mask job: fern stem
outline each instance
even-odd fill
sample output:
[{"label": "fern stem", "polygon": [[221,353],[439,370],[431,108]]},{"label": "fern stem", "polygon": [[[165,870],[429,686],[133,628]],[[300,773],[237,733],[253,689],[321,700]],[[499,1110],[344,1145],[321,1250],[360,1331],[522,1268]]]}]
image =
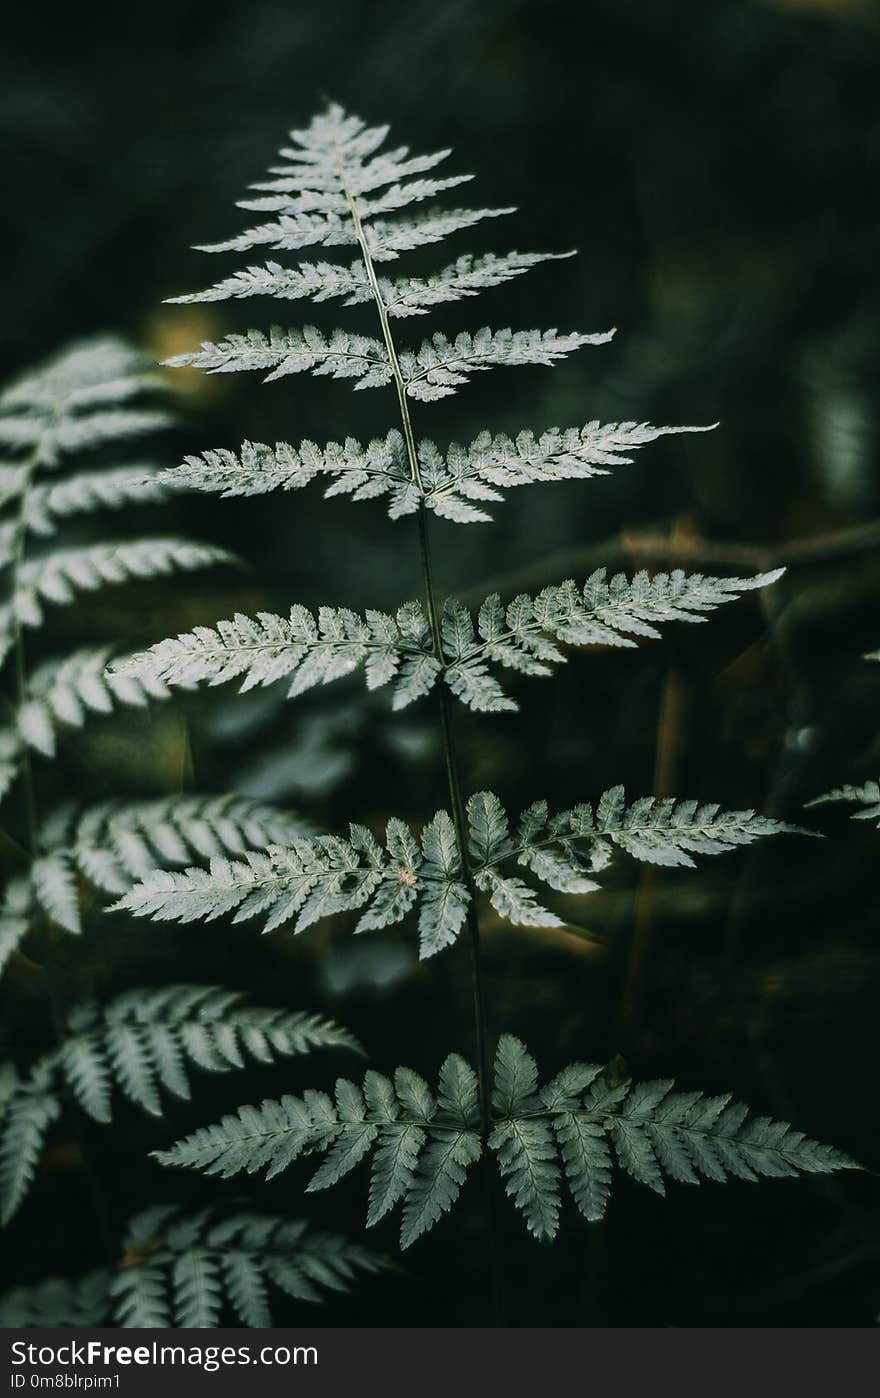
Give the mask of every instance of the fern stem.
[{"label": "fern stem", "polygon": [[[494,1184],[487,1145],[491,1129],[491,1081],[487,1010],[476,889],[468,855],[465,813],[447,688],[442,680],[439,686],[442,738],[448,789],[463,880],[469,892],[467,915],[472,972],[474,1027],[479,1087],[481,1135],[483,1143],[482,1164],[485,1188],[492,1295],[496,1326],[503,1323],[502,1283],[494,1198]],[[355,199],[340,166],[338,178],[347,203],[379,320],[397,397],[401,425],[412,482],[420,492],[417,522],[426,611],[431,633],[433,654],[445,670],[443,646],[433,574],[425,499],[406,388],[387,311]]]}]

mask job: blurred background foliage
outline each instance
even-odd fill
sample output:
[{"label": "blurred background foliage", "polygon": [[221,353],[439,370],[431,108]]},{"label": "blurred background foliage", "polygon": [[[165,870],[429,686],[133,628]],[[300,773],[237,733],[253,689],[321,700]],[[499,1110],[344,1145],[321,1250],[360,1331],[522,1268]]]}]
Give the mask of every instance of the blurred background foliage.
[{"label": "blurred background foliage", "polygon": [[[789,564],[780,586],[638,651],[576,653],[556,680],[519,685],[520,714],[488,720],[456,711],[467,787],[493,786],[511,808],[545,794],[555,807],[594,797],[615,781],[803,820],[802,803],[828,786],[878,775],[880,672],[858,658],[880,643],[880,478],[877,471],[878,9],[857,0],[583,0],[576,5],[499,0],[130,2],[120,7],[18,8],[0,60],[8,244],[0,365],[7,375],[87,332],[124,331],[158,358],[273,316],[266,303],[170,308],[160,302],[234,269],[187,249],[241,226],[233,202],[261,172],[286,131],[331,96],[418,149],[454,145],[480,204],[518,203],[516,217],[458,238],[454,251],[577,248],[580,254],[434,318],[447,328],[548,325],[619,333],[554,370],[499,371],[418,417],[417,430],[441,441],[602,418],[721,423],[715,434],[662,441],[607,479],[513,492],[491,527],[433,526],[441,587],[470,597],[535,588],[597,567],[681,566],[725,573]],[[548,1072],[570,1058],[623,1058],[636,1076],[676,1075],[683,1086],[731,1091],[876,1165],[878,1157],[880,962],[875,876],[880,835],[823,807],[809,821],[828,838],[774,840],[689,873],[619,868],[599,894],[565,907],[575,921],[563,935],[486,926],[492,1024],[525,1036]],[[538,1249],[503,1208],[510,1322],[534,1325],[854,1325],[871,1323],[880,1302],[878,1189],[866,1178],[674,1191],[665,1205],[622,1182],[604,1226],[572,1225],[552,1249]],[[399,814],[420,821],[446,800],[431,701],[393,720],[383,703],[338,685],[299,702],[213,691],[69,739],[45,795],[235,789],[299,807],[323,828]],[[259,1001],[325,1009],[359,1032],[378,1068],[406,1061],[430,1076],[448,1049],[472,1050],[465,948],[419,967],[408,932],[353,941],[345,924],[257,943],[252,928],[169,929],[98,918],[85,940],[57,945],[70,996],[189,977],[251,988]],[[114,590],[56,622],[63,643],[104,633],[128,647],[230,613],[302,602],[388,607],[420,591],[413,525],[386,521],[381,505],[323,502],[315,489],[256,501],[174,500],[161,522],[236,548],[247,567],[182,585]],[[344,384],[175,374],[185,423],[167,454],[257,440],[361,437],[389,426],[387,395],[349,395]],[[479,1187],[471,1185],[465,1207],[405,1258],[407,1277],[376,1280],[309,1320],[370,1325],[486,1323],[487,1287]],[[160,1130],[137,1117],[95,1137],[112,1215],[119,1222],[154,1198],[206,1198],[206,1182],[160,1172],[144,1153],[242,1101],[328,1081],[338,1065],[320,1061],[202,1082],[195,1108],[176,1104]],[[84,1270],[98,1260],[75,1146],[61,1133],[45,1164],[38,1194],[7,1233],[2,1281]],[[48,1034],[39,975],[19,961],[1,991],[7,1052],[24,1056]],[[309,1201],[318,1220],[360,1231],[364,1180]],[[264,1190],[266,1208],[300,1211],[300,1176],[287,1175]],[[291,305],[289,322],[359,325],[359,312]],[[436,248],[405,270],[436,264]]]}]

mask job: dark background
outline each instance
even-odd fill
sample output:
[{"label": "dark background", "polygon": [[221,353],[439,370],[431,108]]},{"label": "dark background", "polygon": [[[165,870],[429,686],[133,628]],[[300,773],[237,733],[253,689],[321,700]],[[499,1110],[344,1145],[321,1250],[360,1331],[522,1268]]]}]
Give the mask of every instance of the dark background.
[{"label": "dark background", "polygon": [[[602,418],[722,424],[714,434],[661,441],[607,479],[513,492],[491,527],[434,527],[440,586],[475,599],[496,587],[508,595],[594,569],[679,564],[724,574],[788,562],[783,583],[695,628],[681,627],[635,653],[578,653],[553,681],[516,683],[521,713],[492,719],[456,714],[467,788],[492,785],[512,809],[545,794],[556,808],[594,797],[615,781],[807,821],[827,839],[782,838],[686,872],[651,873],[620,861],[600,893],[565,908],[576,924],[563,934],[517,932],[486,919],[491,1024],[523,1035],[548,1075],[571,1057],[605,1060],[620,1051],[633,1073],[736,1094],[877,1166],[880,973],[875,885],[879,835],[833,807],[803,814],[803,803],[830,786],[878,775],[880,672],[859,657],[880,644],[877,410],[878,9],[852,0],[586,0],[582,3],[190,3],[129,4],[19,11],[0,60],[7,235],[0,366],[9,374],[87,332],[125,331],[157,358],[274,317],[266,303],[169,308],[161,298],[205,285],[245,262],[188,251],[244,226],[232,203],[327,96],[342,102],[417,149],[450,145],[479,180],[461,202],[519,204],[516,218],[490,223],[408,263],[414,273],[468,249],[578,249],[581,255],[436,315],[430,328],[505,324],[619,331],[611,347],[583,351],[558,368],[497,372],[417,417],[416,430],[441,440]],[[509,1323],[536,1325],[870,1325],[880,1304],[878,1194],[870,1176],[672,1191],[666,1204],[620,1179],[606,1224],[590,1229],[570,1215],[553,1249],[532,1245],[506,1202],[501,1206]],[[74,740],[40,795],[237,789],[299,806],[324,829],[395,813],[420,821],[446,800],[431,701],[396,720],[352,685],[295,703],[211,693]],[[142,983],[200,979],[250,987],[262,1002],[324,1008],[358,1031],[379,1069],[404,1061],[431,1077],[450,1048],[473,1053],[465,946],[423,967],[414,962],[411,930],[353,942],[345,924],[256,943],[253,928],[156,929],[97,917],[86,940],[57,948],[70,997]],[[235,547],[251,571],[104,596],[55,622],[58,645],[103,633],[128,646],[231,613],[290,602],[391,606],[420,591],[414,524],[387,522],[380,504],[326,503],[315,490],[256,502],[174,501],[155,520]],[[209,446],[385,432],[391,399],[320,380],[203,379],[176,375],[186,424],[166,456]],[[115,1224],[155,1198],[232,1198],[234,1191],[151,1166],[145,1152],[236,1105],[353,1070],[320,1059],[201,1083],[195,1107],[174,1106],[158,1126],[131,1113],[90,1136]],[[479,1185],[472,1182],[455,1214],[404,1258],[407,1275],[369,1282],[319,1315],[332,1324],[484,1324],[489,1317]],[[100,1260],[76,1146],[62,1127],[2,1253],[3,1280],[77,1273]],[[1,998],[8,1051],[24,1061],[48,1034],[39,983],[16,965]],[[360,1232],[366,1186],[363,1170],[312,1207],[319,1222]],[[305,1174],[293,1171],[258,1194],[265,1208],[298,1211]],[[358,313],[290,304],[287,321],[372,326]],[[373,1243],[395,1250],[393,1223]]]}]

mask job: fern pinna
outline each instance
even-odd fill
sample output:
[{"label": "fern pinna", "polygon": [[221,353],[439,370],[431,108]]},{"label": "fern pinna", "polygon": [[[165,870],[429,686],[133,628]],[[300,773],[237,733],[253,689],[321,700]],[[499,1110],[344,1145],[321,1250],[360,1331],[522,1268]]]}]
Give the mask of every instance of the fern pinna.
[{"label": "fern pinna", "polygon": [[[722,1099],[672,1091],[670,1082],[631,1085],[593,1065],[573,1064],[541,1089],[530,1054],[510,1033],[500,1036],[493,1075],[480,944],[480,899],[518,926],[559,927],[560,917],[538,901],[534,882],[560,894],[588,894],[616,851],[659,864],[682,865],[794,827],[749,811],[723,812],[715,804],[644,797],[628,803],[621,787],[555,815],[539,800],[512,824],[499,797],[483,791],[466,799],[454,740],[452,699],[481,712],[515,708],[501,681],[505,669],[546,677],[571,646],[631,646],[675,622],[693,623],[749,589],[771,585],[777,572],[744,579],[644,573],[558,582],[534,596],[487,597],[475,613],[454,598],[439,599],[433,582],[428,516],[477,527],[512,487],[597,477],[625,464],[636,450],[667,433],[707,431],[630,422],[524,429],[513,437],[484,431],[470,444],[439,445],[418,435],[413,410],[457,391],[476,373],[498,366],[552,365],[578,349],[603,345],[614,332],[479,330],[399,345],[397,323],[492,288],[560,254],[464,255],[423,279],[392,276],[400,256],[511,210],[499,208],[436,209],[432,200],[468,177],[434,175],[449,151],[420,155],[384,146],[387,134],[332,106],[291,137],[270,174],[241,205],[266,219],[207,252],[323,250],[321,261],[253,263],[179,302],[258,297],[373,306],[376,336],[304,327],[233,334],[169,361],[217,374],[252,369],[269,381],[300,372],[351,380],[355,389],[390,388],[397,419],[380,439],[244,445],[206,451],[159,477],[163,482],[232,498],[322,483],[326,496],[383,501],[392,519],[414,518],[425,592],[392,614],[337,605],[236,617],[163,641],[110,673],[144,683],[188,686],[238,680],[242,689],[284,681],[291,697],[361,669],[369,689],[389,686],[395,710],[437,692],[450,802],[418,831],[392,818],[382,839],[365,827],[282,842],[185,869],[153,871],[123,894],[116,908],[158,920],[259,919],[266,931],[286,925],[296,933],[329,916],[356,909],[361,933],[408,919],[416,923],[423,958],[449,948],[466,932],[476,983],[475,1063],[452,1053],[442,1066],[436,1091],[409,1068],[337,1082],[334,1097],[320,1090],[246,1107],[157,1154],[160,1161],[222,1175],[282,1171],[303,1154],[324,1155],[309,1189],[325,1188],[371,1155],[370,1225],[401,1203],[403,1247],[422,1235],[453,1205],[471,1163],[495,1159],[508,1193],[535,1236],[548,1241],[557,1232],[562,1178],[587,1220],[604,1212],[614,1162],[660,1193],[666,1178],[688,1182],[835,1170],[852,1165],[844,1155]],[[354,261],[323,260],[330,248],[353,249]]]},{"label": "fern pinna", "polygon": [[[5,578],[0,614],[0,651],[10,674],[5,726],[0,730],[0,780],[8,863],[0,913],[0,969],[25,971],[42,961],[55,1043],[31,1063],[0,1063],[0,1224],[9,1224],[34,1181],[47,1137],[63,1116],[109,1124],[124,1101],[157,1118],[169,1097],[188,1099],[194,1072],[227,1072],[325,1049],[359,1051],[353,1036],[319,1015],[246,1005],[241,994],[210,985],[177,984],[70,1003],[56,965],[57,937],[82,935],[94,911],[158,869],[184,868],[196,858],[242,857],[255,845],[290,841],[305,833],[301,820],[266,805],[236,798],[195,795],[57,803],[32,759],[47,769],[65,732],[126,706],[140,707],[170,695],[165,682],[104,673],[112,649],[105,645],[29,655],[49,630],[47,609],[104,586],[228,561],[224,551],[186,539],[149,536],[109,543],[88,531],[93,513],[159,502],[169,493],[158,465],[140,454],[128,464],[132,443],[172,422],[159,381],[140,356],[115,339],[100,339],[71,348],[0,394],[0,442],[7,457],[0,465],[0,556]],[[0,1302],[6,1323],[130,1324],[211,1324],[220,1313],[221,1282],[198,1294],[194,1284],[180,1292],[183,1261],[174,1263],[176,1300],[164,1302],[158,1245],[150,1247],[149,1276],[130,1262],[115,1283],[104,1273],[15,1290]],[[288,1295],[317,1300],[322,1274],[327,1286],[340,1286],[359,1268],[373,1265],[372,1255],[336,1239],[311,1249],[294,1226],[269,1222],[277,1264],[264,1270]],[[236,1263],[246,1238],[262,1237],[259,1219],[244,1219],[239,1241],[227,1227],[229,1246],[221,1265],[233,1310],[251,1324],[267,1314],[264,1282],[247,1260]],[[100,1166],[89,1161],[98,1218],[109,1255],[115,1246],[101,1200]],[[58,542],[63,527],[76,518],[76,543]],[[166,1238],[173,1253],[185,1231],[179,1222]]]}]

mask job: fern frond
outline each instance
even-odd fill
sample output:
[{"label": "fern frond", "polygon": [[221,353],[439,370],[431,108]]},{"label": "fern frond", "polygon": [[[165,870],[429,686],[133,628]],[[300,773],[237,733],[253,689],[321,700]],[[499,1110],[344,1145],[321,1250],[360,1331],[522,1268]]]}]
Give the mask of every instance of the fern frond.
[{"label": "fern frond", "polygon": [[162,386],[157,376],[148,369],[145,359],[121,342],[109,337],[79,343],[21,377],[0,394],[0,445],[32,455],[37,466],[50,470],[58,466],[66,455],[165,428],[173,419],[161,408],[134,406],[133,401]]},{"label": "fern frond", "polygon": [[155,990],[129,990],[104,1007],[91,1003],[77,1007],[69,1016],[68,1033],[59,1046],[55,1060],[83,1111],[100,1121],[110,1121],[110,1086],[116,1082],[128,1099],[152,1115],[162,1115],[160,1088],[188,1101],[190,1094],[188,1071],[194,1067],[215,1073],[245,1068],[247,1060],[265,1064],[325,1047],[360,1051],[356,1040],[340,1026],[317,1015],[256,1007],[243,1003],[244,995],[214,986],[174,985]]},{"label": "fern frond", "polygon": [[515,206],[462,208],[420,214],[413,217],[388,221],[378,219],[364,229],[365,240],[374,262],[395,261],[401,253],[440,242],[455,233],[474,226],[486,219],[506,216],[515,212]]},{"label": "fern frond", "polygon": [[308,834],[312,828],[300,818],[271,806],[236,797],[206,797],[186,795],[141,802],[104,802],[81,810],[73,803],[57,807],[44,821],[38,833],[38,854],[27,874],[8,881],[0,908],[0,970],[27,935],[37,908],[74,935],[81,933],[84,898],[80,880],[117,897],[155,870],[186,866],[194,860],[224,855],[242,855],[250,848],[290,842]]},{"label": "fern frond", "polygon": [[125,1241],[125,1259],[110,1285],[116,1323],[125,1328],[215,1328],[226,1310],[242,1326],[260,1328],[272,1325],[269,1297],[270,1284],[296,1301],[320,1302],[325,1291],[347,1291],[359,1273],[373,1274],[387,1265],[382,1257],[337,1235],[310,1232],[307,1222],[251,1213],[216,1217],[210,1209],[189,1217],[170,1206],[149,1210],[132,1220]]},{"label": "fern frond", "polygon": [[40,1063],[27,1079],[21,1079],[7,1064],[5,1073],[0,1069],[0,1224],[5,1226],[17,1211],[33,1180],[45,1138],[49,1128],[60,1114],[60,1102],[51,1085],[51,1069],[47,1063]]},{"label": "fern frond", "polygon": [[459,1055],[451,1055],[442,1068],[437,1101],[425,1082],[410,1069],[398,1068],[393,1081],[371,1071],[365,1078],[362,1090],[344,1078],[337,1081],[335,1100],[320,1092],[306,1092],[302,1098],[285,1096],[278,1102],[263,1102],[259,1108],[244,1107],[215,1126],[204,1128],[167,1151],[154,1153],[161,1163],[192,1166],[225,1178],[240,1172],[266,1171],[267,1178],[274,1177],[302,1154],[326,1153],[326,1160],[313,1177],[309,1189],[328,1188],[375,1149],[370,1222],[375,1222],[400,1200],[403,1206],[401,1245],[406,1248],[454,1204],[469,1167],[481,1154],[475,1075]]},{"label": "fern frond", "polygon": [[[297,372],[357,379],[356,389],[383,387],[392,381],[392,369],[385,347],[376,339],[335,329],[328,338],[315,327],[307,326],[301,331],[272,327],[268,336],[258,331],[230,335],[218,344],[205,341],[199,350],[165,360],[170,367],[192,366],[209,373],[270,370],[263,379],[266,383]],[[469,374],[499,366],[550,365],[582,346],[608,343],[615,331],[592,334],[499,330],[485,327],[473,334],[462,332],[452,342],[439,332],[415,350],[402,350],[399,359],[408,395],[425,402],[447,396],[467,381]]]},{"label": "fern frond", "polygon": [[353,438],[347,438],[344,444],[331,442],[322,448],[307,440],[296,449],[284,443],[276,443],[274,448],[262,443],[244,442],[239,453],[221,449],[186,458],[181,466],[162,471],[160,479],[174,487],[219,493],[223,498],[257,495],[278,489],[291,490],[303,488],[316,478],[328,479],[325,496],[350,494],[357,500],[391,492],[391,514],[409,513],[416,505],[419,497],[411,482],[400,432],[390,431],[384,440],[375,440],[364,446]]},{"label": "fern frond", "polygon": [[372,295],[363,265],[357,262],[347,268],[331,263],[302,263],[296,268],[288,268],[269,260],[264,266],[251,266],[215,284],[203,291],[167,299],[170,304],[202,303],[264,295],[283,300],[310,299],[317,303],[340,296],[352,298],[348,304],[356,304]]},{"label": "fern frond", "polygon": [[120,673],[140,677],[147,673],[172,685],[218,684],[243,676],[242,691],[292,676],[289,695],[297,695],[318,684],[325,684],[364,666],[367,688],[374,689],[394,680],[394,708],[401,708],[430,689],[442,667],[430,652],[430,628],[420,604],[407,603],[393,616],[369,610],[363,618],[346,608],[321,607],[316,618],[308,609],[294,604],[288,619],[264,612],[253,619],[238,614],[230,621],[220,622],[216,629],[205,627],[162,642],[119,666]]},{"label": "fern frond", "polygon": [[231,913],[235,923],[265,915],[265,933],[292,921],[295,934],[324,918],[355,909],[361,914],[355,930],[362,932],[402,922],[410,911],[418,908],[421,956],[429,956],[455,940],[466,915],[470,897],[463,882],[451,818],[440,811],[422,832],[421,841],[399,820],[389,821],[384,849],[364,827],[352,825],[349,839],[329,835],[297,840],[287,848],[275,847],[247,854],[243,860],[212,858],[208,869],[191,868],[179,873],[157,869],[125,892],[113,908],[158,921],[211,921]]},{"label": "fern frond", "polygon": [[384,346],[375,339],[338,330],[332,332],[329,338],[315,327],[286,331],[274,326],[267,335],[257,331],[248,331],[246,335],[231,334],[218,344],[204,342],[199,351],[176,356],[165,361],[169,367],[193,366],[209,373],[270,370],[264,381],[269,382],[292,373],[309,372],[316,376],[328,375],[337,378],[357,378],[356,388],[375,387],[391,382],[391,369]]},{"label": "fern frond", "polygon": [[517,709],[487,667],[492,662],[528,675],[550,675],[552,665],[566,659],[554,642],[575,646],[600,644],[627,648],[636,646],[633,636],[657,639],[661,622],[701,622],[706,614],[746,592],[773,584],[785,570],[776,570],[749,578],[715,578],[676,570],[670,574],[639,572],[629,581],[622,573],[606,581],[606,569],[598,569],[580,589],[572,580],[546,588],[533,599],[521,594],[505,608],[495,593],[480,606],[475,628],[470,612],[452,599],[445,606],[443,620],[445,682],[467,706],[484,712]]},{"label": "fern frond", "polygon": [[219,684],[242,677],[241,691],[293,676],[288,693],[292,697],[363,668],[369,690],[393,683],[392,707],[399,710],[431,690],[440,677],[463,703],[478,711],[516,710],[517,706],[487,668],[491,662],[529,675],[544,676],[566,658],[553,641],[576,646],[596,644],[633,647],[632,635],[658,639],[661,622],[693,622],[744,592],[773,584],[782,569],[748,578],[718,578],[696,575],[638,572],[631,581],[618,574],[607,583],[605,569],[599,569],[579,589],[571,580],[545,589],[533,599],[522,594],[504,608],[497,593],[488,597],[479,610],[475,626],[470,612],[453,598],[445,603],[442,619],[443,662],[433,654],[430,627],[419,603],[406,603],[394,616],[371,610],[362,617],[347,609],[321,608],[316,617],[304,607],[293,605],[289,619],[263,612],[253,619],[242,616],[165,640],[116,667],[120,674],[177,685]]},{"label": "fern frond", "polygon": [[[422,202],[472,179],[472,175],[459,175],[438,179],[418,179],[402,183],[395,183],[374,198],[361,198],[358,202],[359,216],[365,221],[383,213],[394,212],[409,205]],[[238,207],[255,212],[272,212],[292,216],[308,212],[324,212],[330,214],[344,215],[349,209],[343,193],[326,191],[303,191],[297,194],[285,191],[277,191],[236,201]]]},{"label": "fern frond", "polygon": [[16,619],[23,626],[38,628],[44,624],[44,604],[70,605],[81,592],[91,593],[105,586],[168,575],[235,561],[233,555],[221,548],[176,537],[157,537],[127,542],[101,543],[61,550],[36,558],[27,559],[17,571],[16,585],[10,600],[0,608],[0,637],[7,649]]},{"label": "fern frond", "polygon": [[56,534],[59,520],[79,514],[88,514],[103,509],[119,510],[127,506],[159,503],[168,496],[168,483],[158,479],[158,469],[154,466],[129,465],[121,467],[78,473],[56,483],[36,485],[28,492],[24,516],[24,526],[42,537]]},{"label": "fern frond", "polygon": [[17,1211],[33,1179],[48,1128],[59,1116],[65,1090],[87,1116],[101,1123],[111,1122],[113,1087],[149,1115],[162,1116],[161,1092],[188,1101],[192,1069],[221,1073],[242,1069],[249,1061],[264,1064],[326,1048],[361,1052],[353,1036],[334,1022],[314,1014],[249,1006],[240,993],[212,986],[174,985],[125,992],[105,1006],[85,1003],[71,1010],[60,1043],[36,1064],[28,1078],[21,1079],[9,1064],[0,1066],[0,1222],[7,1223]]},{"label": "fern frond", "polygon": [[0,1296],[0,1328],[95,1328],[106,1324],[109,1316],[109,1293],[111,1274],[103,1269],[96,1269],[74,1280],[54,1277],[32,1286],[17,1286]]},{"label": "fern frond", "polygon": [[846,785],[836,788],[806,803],[807,808],[825,804],[843,802],[863,807],[852,814],[852,819],[876,821],[880,829],[880,783],[874,780],[868,780],[862,786]]},{"label": "fern frond", "polygon": [[517,879],[501,873],[501,866],[514,862],[550,889],[570,895],[589,893],[599,887],[592,875],[606,867],[616,848],[642,862],[675,867],[695,867],[694,855],[714,856],[769,836],[785,833],[811,834],[799,827],[748,811],[722,812],[717,804],[667,798],[643,797],[627,805],[622,785],[606,791],[593,808],[587,803],[551,816],[544,801],[533,804],[520,817],[514,832],[510,832],[507,814],[497,797],[491,792],[478,793],[468,801],[470,863],[477,886],[487,893],[497,913],[520,926],[561,926],[559,918],[535,905],[533,891]]},{"label": "fern frond", "polygon": [[47,821],[41,840],[51,848],[66,846],[82,874],[106,892],[117,893],[130,886],[131,880],[155,869],[185,864],[193,859],[242,853],[248,848],[292,840],[308,832],[309,827],[301,818],[247,798],[181,795],[140,802],[106,802],[78,812],[75,807],[63,807]]},{"label": "fern frond", "polygon": [[29,876],[17,876],[8,880],[5,886],[0,904],[0,973],[14,952],[18,950],[30,930],[30,915],[32,904],[32,891]]},{"label": "fern frond", "polygon": [[56,731],[59,726],[81,728],[89,714],[107,715],[119,705],[145,707],[151,699],[166,699],[170,692],[164,683],[151,676],[127,676],[122,673],[108,674],[106,670],[111,648],[81,649],[62,659],[53,659],[45,662],[33,671],[27,686],[28,697],[16,712],[16,728],[21,741],[33,750],[52,758],[56,750]]},{"label": "fern frond", "polygon": [[[262,266],[250,266],[202,291],[167,299],[170,304],[202,303],[264,295],[283,300],[310,299],[316,303],[344,296],[347,307],[371,300],[372,291],[362,262],[343,267],[332,263],[300,263],[297,268],[288,268],[269,260]],[[379,288],[389,316],[398,318],[426,314],[431,307],[471,297],[523,274],[541,262],[569,257],[573,254],[529,253],[512,252],[505,254],[463,255],[437,272],[424,278],[379,279]]]},{"label": "fern frond", "polygon": [[356,235],[350,222],[334,213],[325,214],[303,211],[295,215],[282,215],[276,220],[246,229],[239,234],[218,243],[196,245],[198,250],[213,253],[233,251],[246,252],[258,247],[265,247],[280,251],[293,251],[312,246],[350,246],[356,243]]},{"label": "fern frond", "polygon": [[476,296],[482,291],[516,278],[542,262],[567,258],[573,253],[520,253],[516,251],[500,255],[490,253],[479,256],[465,254],[435,273],[423,278],[407,278],[394,281],[379,279],[379,289],[389,315],[398,318],[426,314],[433,306]]},{"label": "fern frond", "polygon": [[[610,474],[611,467],[632,463],[632,451],[663,436],[712,430],[715,425],[656,427],[649,424],[629,422],[604,424],[594,421],[578,429],[549,429],[536,438],[530,431],[522,431],[513,439],[503,434],[481,433],[467,449],[453,442],[444,456],[430,440],[419,444],[420,471],[426,506],[438,515],[460,523],[484,522],[493,518],[483,507],[485,503],[503,499],[503,489]],[[410,511],[417,507],[417,498]]]},{"label": "fern frond", "polygon": [[421,401],[432,401],[449,395],[466,382],[470,374],[499,366],[552,365],[570,353],[584,346],[605,344],[614,336],[614,331],[586,335],[579,333],[559,334],[555,329],[544,331],[535,330],[514,332],[510,329],[496,330],[484,327],[473,334],[462,332],[452,341],[439,332],[414,351],[404,350],[400,353],[400,364],[408,396]]},{"label": "fern frond", "polygon": [[[194,867],[178,872],[156,869],[126,891],[113,908],[158,921],[212,921],[231,914],[235,923],[263,916],[265,933],[291,922],[295,934],[326,917],[359,910],[356,933],[401,923],[413,911],[418,911],[421,957],[428,957],[456,941],[471,901],[462,873],[452,818],[441,810],[425,827],[420,837],[396,818],[388,822],[385,848],[362,826],[350,826],[350,839],[327,835],[248,853],[244,859],[212,858],[208,869]],[[591,875],[606,865],[615,847],[641,861],[693,868],[693,854],[715,855],[775,833],[810,833],[751,811],[721,812],[718,805],[647,797],[627,807],[622,786],[605,792],[594,810],[585,804],[550,818],[546,803],[538,802],[522,814],[515,837],[510,836],[507,815],[497,796],[484,791],[468,800],[470,869],[477,887],[486,892],[499,915],[520,926],[559,927],[562,920],[536,903],[533,889],[499,867],[514,860],[553,890],[571,894],[585,894],[599,887]]]},{"label": "fern frond", "polygon": [[[672,1093],[673,1082],[614,1083],[599,1065],[571,1064],[541,1089],[534,1059],[514,1035],[502,1035],[496,1053],[489,1150],[495,1155],[507,1191],[535,1237],[550,1242],[558,1230],[563,1176],[580,1211],[591,1221],[603,1216],[611,1181],[612,1150],[623,1170],[661,1194],[665,1177],[694,1184],[704,1179],[778,1177],[859,1168],[848,1156],[768,1117],[752,1117],[728,1097],[708,1098],[699,1093]],[[372,1154],[369,1225],[402,1201],[401,1247],[408,1247],[455,1204],[469,1167],[482,1156],[476,1073],[458,1054],[450,1054],[441,1069],[436,1097],[422,1078],[410,1069],[398,1068],[392,1081],[371,1069],[360,1088],[345,1079],[337,1080],[334,1097],[314,1090],[245,1108],[155,1154],[159,1162],[226,1178],[240,1173],[278,1175],[303,1155],[325,1156],[308,1189],[327,1188]]]}]

